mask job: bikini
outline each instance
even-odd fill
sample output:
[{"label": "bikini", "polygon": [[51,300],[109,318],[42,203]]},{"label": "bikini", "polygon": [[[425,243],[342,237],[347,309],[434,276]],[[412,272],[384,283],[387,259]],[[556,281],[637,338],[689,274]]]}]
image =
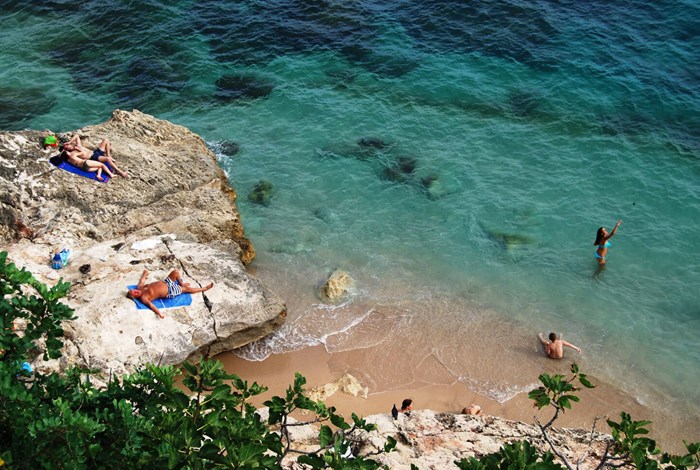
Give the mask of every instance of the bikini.
[{"label": "bikini", "polygon": [[[600,244],[598,249],[602,248],[606,249],[610,247],[611,246],[611,242],[607,241],[602,245],[601,246]],[[606,260],[607,256],[602,256],[598,254],[597,249],[595,253],[595,258],[599,259]]]},{"label": "bikini", "polygon": [[168,278],[163,279],[166,284],[168,289],[167,298],[171,299],[182,293],[182,287],[175,281],[174,281],[168,277]]}]

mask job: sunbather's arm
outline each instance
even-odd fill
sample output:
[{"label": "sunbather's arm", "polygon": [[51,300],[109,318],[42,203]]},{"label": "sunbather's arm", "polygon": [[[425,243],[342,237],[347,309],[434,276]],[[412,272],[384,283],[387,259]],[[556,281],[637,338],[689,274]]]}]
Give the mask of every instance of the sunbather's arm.
[{"label": "sunbather's arm", "polygon": [[141,277],[137,286],[137,289],[142,290],[145,283],[145,281],[148,275],[148,271],[144,269],[143,273],[142,273]]},{"label": "sunbather's arm", "polygon": [[82,146],[81,141],[79,136],[76,132],[76,134],[74,134],[68,142],[70,144],[74,144],[77,146]]},{"label": "sunbather's arm", "polygon": [[155,305],[149,300],[143,299],[144,298],[140,299],[142,303],[150,308],[153,312],[157,314],[160,319],[164,318],[164,317]]},{"label": "sunbather's arm", "polygon": [[581,349],[578,347],[566,341],[563,340],[561,341],[563,345],[573,349],[577,351],[577,352],[581,352]]}]

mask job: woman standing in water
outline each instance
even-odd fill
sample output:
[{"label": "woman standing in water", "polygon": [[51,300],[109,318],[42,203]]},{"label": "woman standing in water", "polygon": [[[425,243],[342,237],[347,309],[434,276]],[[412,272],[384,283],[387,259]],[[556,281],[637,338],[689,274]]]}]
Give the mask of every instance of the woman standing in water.
[{"label": "woman standing in water", "polygon": [[616,231],[621,224],[621,220],[619,219],[609,234],[604,227],[600,227],[597,232],[596,240],[595,240],[594,244],[597,248],[595,256],[600,266],[605,265],[606,261],[608,248],[612,245],[608,240],[616,233]]}]

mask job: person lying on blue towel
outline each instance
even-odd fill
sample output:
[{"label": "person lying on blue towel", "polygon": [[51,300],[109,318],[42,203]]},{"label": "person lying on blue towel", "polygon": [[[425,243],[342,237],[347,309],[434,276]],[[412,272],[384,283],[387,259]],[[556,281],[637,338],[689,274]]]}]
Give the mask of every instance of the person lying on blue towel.
[{"label": "person lying on blue towel", "polygon": [[111,170],[113,170],[123,177],[128,177],[127,173],[118,168],[115,161],[111,156],[111,147],[108,139],[103,139],[95,150],[91,151],[83,146],[79,136],[76,134],[67,142],[61,147],[62,153],[64,153],[69,163],[88,172],[97,172],[97,179],[102,181],[101,174],[103,171],[108,174],[111,179],[114,175]]},{"label": "person lying on blue towel", "polygon": [[197,293],[207,291],[213,287],[213,282],[202,288],[191,287],[190,284],[183,282],[179,272],[176,268],[162,281],[157,281],[145,284],[146,279],[148,275],[148,271],[144,270],[136,288],[128,290],[127,297],[131,299],[137,299],[142,303],[148,307],[161,318],[165,318],[159,310],[152,302],[158,299],[173,298],[183,293]]}]

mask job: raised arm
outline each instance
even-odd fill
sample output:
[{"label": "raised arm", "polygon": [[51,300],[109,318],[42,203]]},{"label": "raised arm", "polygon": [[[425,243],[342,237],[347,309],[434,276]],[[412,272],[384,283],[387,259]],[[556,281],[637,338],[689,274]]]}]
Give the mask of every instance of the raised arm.
[{"label": "raised arm", "polygon": [[611,231],[605,238],[605,240],[607,240],[613,236],[616,232],[616,231],[621,224],[622,223],[621,220],[618,220],[615,225]]},{"label": "raised arm", "polygon": [[141,290],[143,287],[145,283],[146,279],[148,275],[148,271],[144,269],[143,273],[142,273],[141,277],[137,286],[137,289]]},{"label": "raised arm", "polygon": [[81,141],[79,136],[76,132],[67,143],[74,144],[77,146],[82,146]]}]

